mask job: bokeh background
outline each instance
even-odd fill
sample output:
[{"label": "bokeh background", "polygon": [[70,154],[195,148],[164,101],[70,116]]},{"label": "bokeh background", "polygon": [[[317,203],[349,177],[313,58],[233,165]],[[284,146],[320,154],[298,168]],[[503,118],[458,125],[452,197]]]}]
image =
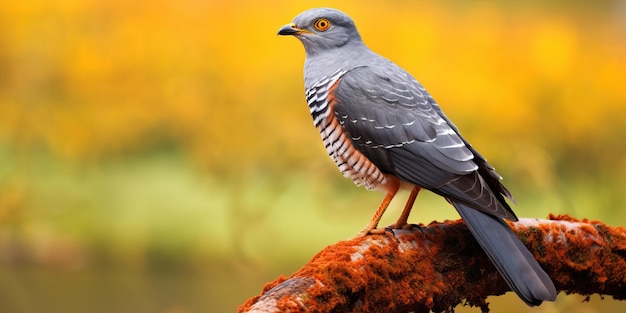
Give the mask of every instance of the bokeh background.
[{"label": "bokeh background", "polygon": [[[523,217],[546,217],[550,212],[602,220],[612,226],[626,225],[626,1],[399,1],[219,1],[26,0],[5,2],[0,9],[0,312],[231,312],[278,275],[292,273],[323,247],[354,235],[367,222],[383,195],[356,187],[340,175],[324,151],[305,104],[302,79],[303,49],[296,39],[275,36],[279,27],[291,21],[294,15],[313,6],[334,6],[352,15],[368,45],[413,73],[435,97],[470,142],[495,165],[518,200],[517,213]],[[556,304],[546,304],[532,312],[587,312],[624,311],[626,304],[614,300],[560,295]],[[415,223],[458,218],[454,210],[437,196],[422,193],[410,221]],[[491,299],[493,311],[530,312],[513,294]],[[400,211],[406,194],[401,194],[381,223],[390,224]]]}]

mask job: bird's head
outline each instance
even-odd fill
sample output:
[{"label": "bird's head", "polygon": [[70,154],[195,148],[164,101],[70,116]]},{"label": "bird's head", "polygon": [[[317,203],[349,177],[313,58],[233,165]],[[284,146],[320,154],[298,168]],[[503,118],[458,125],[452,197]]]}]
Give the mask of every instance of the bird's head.
[{"label": "bird's head", "polygon": [[299,39],[303,44],[308,55],[314,55],[320,52],[342,47],[349,44],[362,44],[361,38],[352,19],[347,15],[339,10],[328,8],[315,8],[303,12],[296,16],[291,23],[279,28],[278,35],[292,35]]}]

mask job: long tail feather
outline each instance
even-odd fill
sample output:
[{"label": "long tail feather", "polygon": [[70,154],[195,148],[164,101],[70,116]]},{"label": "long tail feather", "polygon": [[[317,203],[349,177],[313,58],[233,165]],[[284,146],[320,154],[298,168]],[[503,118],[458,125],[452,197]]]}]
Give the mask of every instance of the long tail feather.
[{"label": "long tail feather", "polygon": [[469,229],[512,290],[516,292],[519,297],[530,306],[538,305],[544,301],[554,301],[557,293],[553,282],[541,267],[530,252],[522,243],[502,218],[492,216],[462,204],[452,202]]}]

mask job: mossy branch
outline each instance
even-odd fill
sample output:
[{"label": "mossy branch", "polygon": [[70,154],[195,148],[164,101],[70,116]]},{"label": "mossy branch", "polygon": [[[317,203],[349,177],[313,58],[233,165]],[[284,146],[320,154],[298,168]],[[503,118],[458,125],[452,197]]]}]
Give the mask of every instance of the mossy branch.
[{"label": "mossy branch", "polygon": [[[435,312],[451,311],[457,304],[466,303],[488,312],[486,297],[490,295],[501,295],[510,290],[461,220],[433,223],[420,229],[396,231],[381,235],[373,235],[341,242],[323,249],[308,263],[288,278],[282,277],[266,285],[261,294],[250,299],[239,308],[238,312]],[[576,220],[567,216],[550,216],[549,220],[524,218],[510,225],[550,276],[559,291],[588,295],[595,293],[612,296],[616,299],[626,299],[626,231],[623,227],[612,228],[598,221]]]}]

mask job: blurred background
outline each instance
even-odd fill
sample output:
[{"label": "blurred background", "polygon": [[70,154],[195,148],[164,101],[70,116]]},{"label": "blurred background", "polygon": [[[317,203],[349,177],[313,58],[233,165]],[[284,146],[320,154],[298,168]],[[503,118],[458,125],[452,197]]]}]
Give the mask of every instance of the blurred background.
[{"label": "blurred background", "polygon": [[[23,0],[0,5],[0,303],[4,312],[232,312],[248,298],[258,294],[265,282],[293,272],[325,246],[355,235],[366,223],[384,195],[359,188],[341,176],[328,157],[306,107],[302,80],[303,48],[295,38],[276,37],[277,30],[305,8],[333,5],[353,16],[368,46],[406,68],[430,91],[467,138],[499,170],[518,202],[518,216],[544,218],[551,213],[601,220],[615,227],[626,223],[626,1],[435,1],[272,1],[171,1]],[[626,304],[606,298],[559,295],[558,302],[542,306],[532,312],[596,312],[626,310]],[[415,223],[458,218],[455,211],[439,197],[423,192],[409,221]],[[530,312],[513,294],[491,299],[493,311]],[[380,224],[392,224],[402,208],[406,194],[400,194]]]}]

